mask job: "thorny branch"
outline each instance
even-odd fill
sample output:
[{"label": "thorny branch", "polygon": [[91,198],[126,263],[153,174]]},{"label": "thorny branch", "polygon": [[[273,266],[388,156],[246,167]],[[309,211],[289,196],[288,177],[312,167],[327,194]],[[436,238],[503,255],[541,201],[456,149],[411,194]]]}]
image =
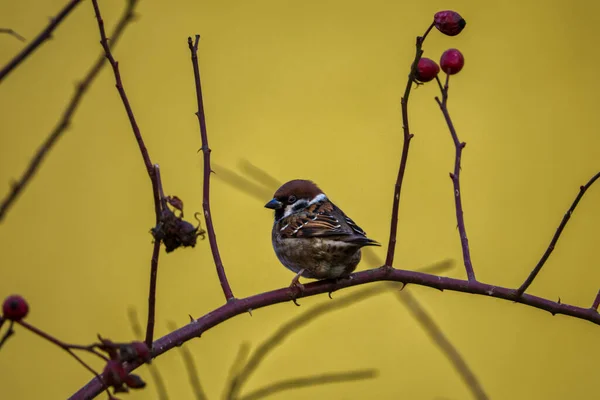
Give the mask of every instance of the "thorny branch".
[{"label": "thorny branch", "polygon": [[[599,172],[591,178],[585,185],[581,186],[578,194],[570,207],[564,216],[551,241],[548,247],[539,261],[522,285],[517,290],[517,295],[519,296],[524,293],[531,284],[538,274],[553,251],[566,225],[570,219],[575,209],[586,192],[600,177],[600,172]],[[597,310],[598,305],[595,303]]]},{"label": "thorny branch", "polygon": [[191,37],[187,38],[193,67],[198,108],[196,115],[199,121],[203,156],[204,160],[203,181],[203,207],[210,247],[213,256],[219,280],[227,302],[234,300],[234,296],[226,275],[218,247],[210,207],[210,177],[211,171],[210,156],[211,150],[209,146],[203,102],[199,66],[197,54],[200,36],[196,34],[194,43]]},{"label": "thorny branch", "polygon": [[0,70],[0,82],[13,70],[31,54],[36,49],[45,41],[51,38],[52,33],[58,26],[73,10],[82,0],[73,0],[68,3],[63,8],[55,17],[51,18],[49,23],[44,30],[38,34],[35,39],[30,42],[27,46]]},{"label": "thorny branch", "polygon": [[397,235],[398,216],[401,191],[407,163],[410,143],[413,136],[410,132],[408,114],[408,102],[411,90],[415,80],[416,69],[419,61],[423,53],[422,46],[428,34],[435,25],[431,24],[424,34],[416,38],[416,53],[410,71],[404,94],[401,100],[402,117],[403,125],[403,147],[397,179],[394,188],[394,194],[391,218],[390,227],[390,232],[385,267],[393,268]]},{"label": "thorny branch", "polygon": [[[103,53],[98,58],[86,75],[77,85],[74,93],[57,125],[40,146],[24,172],[19,179],[11,184],[10,192],[0,202],[0,223],[6,215],[8,211],[34,176],[50,151],[62,136],[64,132],[71,124],[71,120],[75,114],[85,94],[107,61]],[[128,0],[124,11],[116,25],[111,36],[111,42],[114,48],[123,32],[128,25],[134,18],[134,9],[137,4],[138,0]]]},{"label": "thorny branch", "polygon": [[444,87],[436,75],[436,79],[442,93],[442,101],[437,96],[435,99],[439,106],[444,116],[446,122],[450,131],[455,148],[455,155],[454,172],[449,174],[453,182],[455,205],[457,222],[461,243],[463,259],[467,275],[469,281],[474,281],[476,280],[472,264],[465,224],[461,196],[460,180],[461,164],[461,160],[462,152],[467,143],[460,142],[449,113],[447,106],[449,83],[449,79],[450,75],[448,73]]}]

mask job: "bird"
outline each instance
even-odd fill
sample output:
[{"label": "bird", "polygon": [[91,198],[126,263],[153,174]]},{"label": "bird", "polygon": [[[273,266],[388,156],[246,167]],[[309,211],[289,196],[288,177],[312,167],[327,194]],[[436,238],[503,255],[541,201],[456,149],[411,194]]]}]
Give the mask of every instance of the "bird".
[{"label": "bird", "polygon": [[295,286],[303,292],[304,288],[299,281],[300,277],[312,279],[338,279],[348,277],[356,268],[361,258],[361,248],[367,246],[381,246],[378,242],[369,238],[361,228],[328,198],[324,192],[311,180],[296,179],[288,182],[279,187],[265,207],[274,210],[274,221],[272,229],[272,244],[277,257],[284,266],[297,274],[289,287]]}]

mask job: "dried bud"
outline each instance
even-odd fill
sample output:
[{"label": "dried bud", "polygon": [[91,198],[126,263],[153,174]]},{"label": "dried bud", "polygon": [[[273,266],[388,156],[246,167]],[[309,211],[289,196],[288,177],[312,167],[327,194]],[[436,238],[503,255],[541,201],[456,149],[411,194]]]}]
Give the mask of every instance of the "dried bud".
[{"label": "dried bud", "polygon": [[466,26],[466,22],[457,12],[449,10],[441,11],[436,13],[434,17],[434,23],[437,29],[444,34],[450,36],[455,36],[459,34],[464,28]]},{"label": "dried bud", "polygon": [[128,344],[121,345],[119,349],[120,356],[121,360],[129,362],[134,361],[140,361],[148,364],[151,360],[151,356],[150,351],[146,344],[139,341],[135,341]]},{"label": "dried bud", "polygon": [[183,201],[179,198],[176,196],[168,196],[164,198],[172,207],[180,211],[181,213],[182,218],[183,216]]},{"label": "dried bud", "polygon": [[4,300],[3,307],[3,317],[9,320],[15,321],[19,321],[24,318],[28,314],[29,308],[28,304],[25,299],[21,296],[17,295],[11,295]]},{"label": "dried bud", "polygon": [[125,378],[125,383],[129,388],[134,389],[140,389],[145,388],[146,384],[139,375],[131,374]]},{"label": "dried bud", "polygon": [[202,236],[203,239],[206,232],[200,228],[200,223],[196,228],[190,223],[182,219],[182,216],[177,216],[169,209],[164,209],[162,212],[159,224],[151,230],[152,235],[154,236],[155,240],[162,240],[165,246],[167,252],[171,252],[181,246],[186,247],[194,247],[196,244],[198,236]]},{"label": "dried bud", "polygon": [[418,82],[428,82],[432,80],[436,77],[440,70],[439,66],[432,60],[428,58],[421,58],[417,64],[417,68],[415,73],[415,77]]},{"label": "dried bud", "polygon": [[442,55],[440,61],[440,65],[442,70],[449,75],[452,75],[460,72],[464,65],[464,58],[462,54],[459,50],[455,49],[447,49]]},{"label": "dried bud", "polygon": [[106,365],[103,371],[102,376],[107,386],[111,386],[115,388],[115,391],[122,391],[118,389],[120,389],[125,381],[127,374],[121,362],[114,360],[109,360]]}]

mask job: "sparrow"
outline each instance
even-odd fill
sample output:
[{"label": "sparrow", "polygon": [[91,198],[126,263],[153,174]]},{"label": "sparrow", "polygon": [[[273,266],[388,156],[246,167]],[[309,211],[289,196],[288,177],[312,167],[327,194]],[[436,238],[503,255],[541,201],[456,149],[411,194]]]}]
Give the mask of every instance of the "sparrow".
[{"label": "sparrow", "polygon": [[299,282],[300,277],[316,279],[336,279],[349,276],[355,269],[361,258],[361,248],[365,246],[381,246],[378,242],[368,238],[362,229],[340,209],[333,204],[319,187],[310,180],[291,180],[282,185],[275,193],[272,199],[264,207],[275,210],[272,232],[272,244],[279,261],[287,268],[296,273],[291,285],[304,289]]}]

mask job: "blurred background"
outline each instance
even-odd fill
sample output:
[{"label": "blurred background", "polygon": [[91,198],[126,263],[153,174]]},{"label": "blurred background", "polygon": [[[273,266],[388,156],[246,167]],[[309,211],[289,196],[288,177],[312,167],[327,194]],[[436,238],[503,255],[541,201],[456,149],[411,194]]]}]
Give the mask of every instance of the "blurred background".
[{"label": "blurred background", "polygon": [[[582,0],[571,2],[541,0],[396,2],[390,1],[188,1],[154,2],[142,0],[137,7],[138,19],[129,26],[114,51],[128,95],[153,161],[160,164],[165,192],[183,199],[188,218],[201,209],[202,163],[193,78],[186,37],[201,33],[199,56],[208,129],[216,178],[212,185],[212,211],[223,261],[236,297],[244,297],[288,285],[294,275],[279,264],[270,245],[272,213],[262,207],[276,187],[265,187],[262,201],[231,181],[227,171],[247,176],[248,162],[281,181],[297,178],[312,179],[373,238],[387,243],[393,189],[402,145],[400,100],[414,53],[414,37],[423,33],[437,10],[457,9],[469,23],[461,35],[451,38],[433,30],[425,45],[425,56],[437,60],[445,48],[458,47],[467,59],[463,71],[451,80],[449,107],[461,140],[468,143],[463,155],[463,205],[477,279],[510,288],[519,286],[540,257],[579,188],[600,169],[598,52],[600,3]],[[128,311],[133,306],[145,327],[154,210],[150,183],[109,68],[105,68],[84,98],[72,124],[0,226],[0,298],[18,292],[30,301],[29,322],[68,342],[91,344],[98,333],[120,342],[134,338]],[[318,385],[271,395],[273,399],[332,398],[469,399],[473,395],[450,363],[403,302],[389,291],[322,316],[295,331],[260,364],[241,390],[241,396],[281,380],[346,371],[377,370],[376,374],[352,382]],[[412,286],[406,289],[431,316],[468,363],[488,397],[495,399],[588,399],[597,395],[598,325],[500,300]],[[20,175],[41,142],[55,126],[75,87],[102,51],[91,2],[85,1],[65,20],[46,43],[0,84],[0,196],[8,193],[10,181]],[[418,269],[449,258],[456,261],[445,275],[464,278],[449,172],[453,167],[454,147],[434,98],[438,93],[434,83],[414,89],[409,106],[413,138],[402,198],[395,268]],[[593,187],[578,207],[557,248],[528,292],[588,308],[600,287],[599,257],[600,187]],[[252,351],[283,324],[331,300],[324,295],[301,300],[301,307],[286,303],[238,316],[186,344],[197,365],[199,379],[209,399],[222,397],[242,342]],[[61,350],[17,327],[17,332],[0,351],[0,367],[4,398],[67,398],[92,376]],[[168,333],[169,322],[180,326],[224,304],[207,240],[167,255],[161,249],[158,285],[156,338]],[[31,41],[67,1],[1,0],[0,27],[12,28]],[[180,352],[173,350],[155,360],[171,399],[195,399]],[[126,5],[123,0],[106,0],[99,3],[109,33]],[[25,45],[11,36],[0,35],[0,64],[4,65]],[[159,398],[145,366],[138,371],[150,384],[145,390],[118,397],[134,400]],[[334,303],[354,294],[360,288],[333,293]],[[384,246],[373,253],[381,259],[386,255]],[[358,269],[377,266],[367,260]]]}]

